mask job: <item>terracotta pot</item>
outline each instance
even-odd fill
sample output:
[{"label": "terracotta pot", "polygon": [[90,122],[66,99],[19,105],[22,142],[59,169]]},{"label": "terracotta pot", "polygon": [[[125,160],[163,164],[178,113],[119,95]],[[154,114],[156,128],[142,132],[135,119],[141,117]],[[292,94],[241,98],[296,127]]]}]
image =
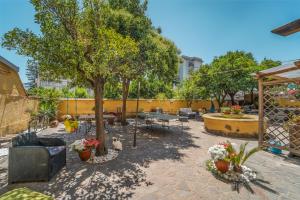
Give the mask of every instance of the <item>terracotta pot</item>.
[{"label": "terracotta pot", "polygon": [[82,161],[86,161],[90,158],[91,154],[91,150],[89,149],[79,152],[79,156]]},{"label": "terracotta pot", "polygon": [[223,173],[226,173],[229,169],[230,163],[224,160],[217,160],[219,161],[215,161],[215,165],[218,170]]}]

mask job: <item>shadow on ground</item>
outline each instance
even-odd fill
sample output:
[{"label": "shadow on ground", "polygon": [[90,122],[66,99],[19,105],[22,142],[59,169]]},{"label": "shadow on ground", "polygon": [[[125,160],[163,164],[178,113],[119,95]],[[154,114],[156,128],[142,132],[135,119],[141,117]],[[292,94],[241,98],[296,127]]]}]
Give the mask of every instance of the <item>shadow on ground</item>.
[{"label": "shadow on ground", "polygon": [[[151,129],[140,127],[138,131],[137,144],[137,149],[132,149],[132,142],[134,130],[132,126],[123,127],[119,126],[109,127],[109,139],[113,136],[119,137],[123,144],[123,150],[116,159],[108,162],[101,165],[97,164],[90,164],[80,161],[77,154],[73,152],[67,152],[67,166],[56,175],[50,182],[30,183],[22,183],[5,186],[0,190],[0,194],[12,189],[20,187],[27,187],[33,190],[41,192],[52,196],[57,199],[130,199],[134,193],[134,189],[144,184],[147,186],[153,184],[148,181],[143,169],[148,167],[151,162],[167,159],[180,161],[184,155],[180,153],[180,150],[190,148],[201,148],[194,144],[192,136],[187,132],[175,127],[168,129],[155,127]],[[83,132],[72,134],[67,134],[61,129],[50,129],[46,131],[45,135],[53,137],[63,137],[69,144],[76,139],[80,139],[85,137]]]}]

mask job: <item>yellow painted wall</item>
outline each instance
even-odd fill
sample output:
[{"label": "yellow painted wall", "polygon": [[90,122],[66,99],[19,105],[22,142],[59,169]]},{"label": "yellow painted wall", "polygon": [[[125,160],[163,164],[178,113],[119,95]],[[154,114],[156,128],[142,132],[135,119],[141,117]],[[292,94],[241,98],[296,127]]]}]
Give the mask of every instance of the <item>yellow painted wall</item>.
[{"label": "yellow painted wall", "polygon": [[213,117],[212,115],[214,114],[205,114],[207,115],[203,115],[204,123],[206,130],[213,133],[228,136],[249,137],[257,137],[258,135],[258,127],[259,125],[258,120],[258,116],[246,115],[245,116],[253,118],[254,119],[228,119]]},{"label": "yellow painted wall", "polygon": [[38,108],[38,100],[31,99],[27,97],[14,96],[0,95],[0,137],[4,137],[9,134],[15,134],[25,130],[28,128],[28,123],[30,119],[30,111],[34,111],[36,112]]},{"label": "yellow painted wall", "polygon": [[26,92],[25,91],[22,83],[17,72],[4,64],[5,63],[0,62],[0,94],[4,95],[19,96],[26,96]]},{"label": "yellow painted wall", "polygon": [[[94,114],[93,108],[94,106],[94,99],[73,99],[65,100],[67,99],[62,99],[59,104],[58,109],[58,113],[59,117],[66,114],[75,115]],[[187,107],[186,101],[182,100],[171,100],[141,99],[139,104],[139,108],[144,110],[144,112],[148,112],[157,107],[163,108],[163,111],[167,113],[176,114],[180,107],[181,108]],[[104,108],[106,112],[117,112],[117,108],[122,106],[122,100],[104,100]],[[192,103],[192,109],[195,110],[206,108],[207,110],[211,107],[210,101],[197,100]],[[136,100],[127,100],[127,115],[133,115],[136,110]],[[77,112],[75,111],[77,106]],[[216,107],[216,105],[218,104],[214,103]]]},{"label": "yellow painted wall", "polygon": [[280,98],[278,99],[277,100],[277,101],[280,107],[300,107],[300,101],[298,100],[293,100],[281,98]]},{"label": "yellow painted wall", "polygon": [[27,97],[26,93],[17,71],[5,65],[4,63],[0,62],[0,137],[4,137],[9,134],[15,134],[25,130],[28,128],[28,124],[30,117],[29,111],[37,111],[38,107],[38,101]]}]

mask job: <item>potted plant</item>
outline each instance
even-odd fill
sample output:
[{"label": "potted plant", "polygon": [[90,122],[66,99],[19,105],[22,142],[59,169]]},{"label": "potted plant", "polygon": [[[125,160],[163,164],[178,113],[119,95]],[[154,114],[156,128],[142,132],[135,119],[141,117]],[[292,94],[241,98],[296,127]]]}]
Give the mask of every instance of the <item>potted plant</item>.
[{"label": "potted plant", "polygon": [[227,115],[231,114],[231,110],[230,107],[223,107],[222,106],[221,111],[224,115]]},{"label": "potted plant", "polygon": [[241,114],[241,110],[242,112],[241,107],[242,106],[236,105],[235,105],[231,107],[231,110],[232,114],[237,114],[235,115]]},{"label": "potted plant", "polygon": [[228,141],[223,143],[213,146],[209,148],[209,152],[211,156],[211,159],[207,160],[206,165],[208,170],[220,178],[229,181],[234,182],[238,186],[239,183],[242,183],[246,185],[251,181],[254,181],[256,178],[256,172],[244,165],[244,164],[249,157],[259,150],[259,148],[254,148],[247,152],[245,150],[248,143],[241,144],[241,145],[238,151],[233,147],[236,146]]},{"label": "potted plant", "polygon": [[251,156],[258,151],[260,151],[258,147],[253,148],[249,151],[246,151],[246,147],[248,144],[248,142],[245,143],[240,145],[239,151],[236,150],[231,143],[227,141],[228,142],[221,143],[217,145],[215,145],[209,148],[209,152],[214,163],[216,167],[220,172],[225,173],[229,170],[230,166],[232,166],[232,168],[235,172],[242,173],[242,166],[248,159]]},{"label": "potted plant", "polygon": [[240,173],[242,173],[242,166],[249,158],[251,156],[258,151],[261,148],[257,147],[250,149],[252,150],[246,151],[246,147],[248,144],[248,142],[244,143],[240,145],[239,151],[236,151],[235,149],[230,142],[226,142],[226,149],[228,153],[228,159],[229,159],[234,171]]},{"label": "potted plant", "polygon": [[101,144],[100,143],[98,140],[94,139],[86,140],[87,139],[83,139],[81,140],[77,140],[73,143],[70,146],[72,150],[78,152],[78,154],[79,156],[82,161],[86,161],[90,159],[92,151],[92,149],[98,148],[96,147]]},{"label": "potted plant", "polygon": [[64,117],[65,119],[64,123],[66,132],[71,133],[75,132],[78,128],[78,121],[74,119],[73,119],[71,115],[67,115]]},{"label": "potted plant", "polygon": [[230,163],[228,159],[228,153],[224,145],[220,144],[216,145],[215,145],[209,148],[208,152],[209,152],[214,163],[216,167],[220,172],[225,173],[229,170]]}]

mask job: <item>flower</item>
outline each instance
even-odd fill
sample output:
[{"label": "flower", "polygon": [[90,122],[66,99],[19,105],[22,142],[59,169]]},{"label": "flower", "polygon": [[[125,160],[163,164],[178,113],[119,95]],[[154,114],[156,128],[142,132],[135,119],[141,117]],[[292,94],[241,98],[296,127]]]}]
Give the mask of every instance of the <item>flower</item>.
[{"label": "flower", "polygon": [[85,140],[84,143],[85,146],[89,148],[96,148],[100,145],[100,141],[99,141],[95,139],[88,139],[90,140]]},{"label": "flower", "polygon": [[97,148],[99,144],[100,146],[100,141],[99,141],[95,139],[91,139],[87,140],[86,139],[82,139],[80,140],[76,140],[70,145],[71,149],[71,150],[79,152],[89,149],[96,148]]},{"label": "flower", "polygon": [[223,146],[225,145],[222,145],[218,144],[220,145],[215,145],[209,148],[208,152],[210,153],[212,159],[216,161],[217,160],[221,160],[226,158],[228,154],[228,153],[225,147]]},{"label": "flower", "polygon": [[71,149],[71,150],[75,151],[80,152],[86,149],[85,145],[84,144],[85,140],[83,139],[81,140],[76,140],[70,145]]},{"label": "flower", "polygon": [[231,110],[233,114],[240,114],[241,112],[241,106],[237,105],[235,105],[231,107]]}]

